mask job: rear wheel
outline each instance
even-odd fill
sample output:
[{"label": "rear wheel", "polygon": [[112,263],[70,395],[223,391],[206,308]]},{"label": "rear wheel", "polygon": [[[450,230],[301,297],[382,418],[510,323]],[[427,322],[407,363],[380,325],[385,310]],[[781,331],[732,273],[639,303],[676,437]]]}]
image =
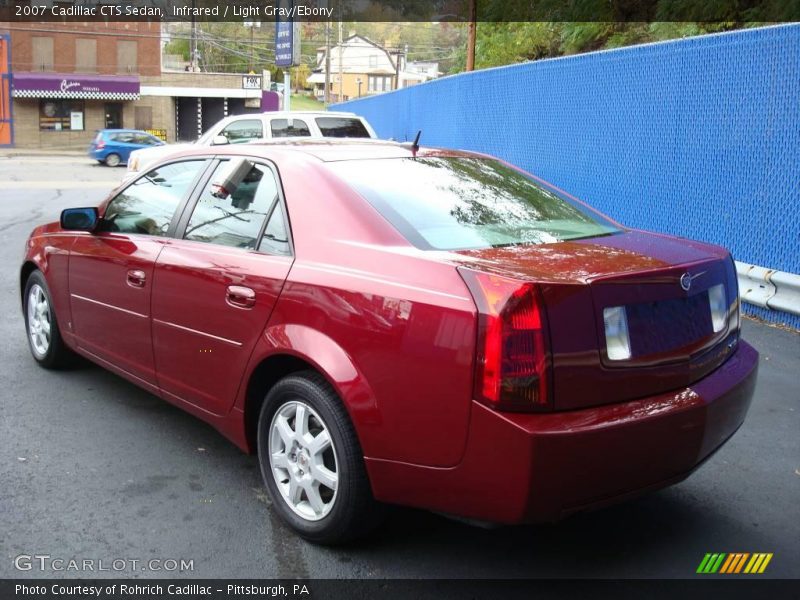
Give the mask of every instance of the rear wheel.
[{"label": "rear wheel", "polygon": [[37,270],[32,272],[26,283],[24,295],[24,311],[27,336],[32,355],[39,365],[46,368],[59,368],[71,365],[75,356],[65,345],[61,336],[53,307],[51,295],[45,279],[41,272]]},{"label": "rear wheel", "polygon": [[120,155],[114,153],[110,153],[105,159],[105,164],[110,167],[115,167],[119,165],[121,161]]},{"label": "rear wheel", "polygon": [[379,522],[382,510],[372,497],[361,450],[351,422],[337,395],[328,383],[317,373],[308,371],[288,376],[280,381],[269,391],[261,410],[258,427],[258,452],[263,477],[271,497],[273,507],[285,522],[304,538],[314,542],[326,544],[342,543],[367,534]]}]

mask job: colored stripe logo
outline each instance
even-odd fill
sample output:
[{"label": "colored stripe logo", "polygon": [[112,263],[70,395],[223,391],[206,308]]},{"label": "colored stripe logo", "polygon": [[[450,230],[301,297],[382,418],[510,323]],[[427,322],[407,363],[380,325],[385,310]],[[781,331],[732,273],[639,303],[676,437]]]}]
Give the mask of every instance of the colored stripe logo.
[{"label": "colored stripe logo", "polygon": [[701,574],[759,574],[764,573],[773,556],[773,553],[706,553],[703,559],[697,569],[696,573]]}]

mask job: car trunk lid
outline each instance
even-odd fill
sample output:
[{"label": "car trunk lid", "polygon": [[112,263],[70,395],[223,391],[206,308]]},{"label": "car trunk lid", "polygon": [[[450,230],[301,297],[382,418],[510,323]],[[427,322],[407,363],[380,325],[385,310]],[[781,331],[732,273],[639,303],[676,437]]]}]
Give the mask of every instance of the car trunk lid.
[{"label": "car trunk lid", "polygon": [[[461,265],[539,284],[548,321],[553,407],[558,410],[574,409],[635,399],[686,387],[722,364],[738,338],[738,324],[734,317],[737,298],[736,279],[732,261],[724,249],[691,241],[634,231],[628,231],[613,235],[551,244],[516,246],[455,252]],[[626,316],[630,343],[630,356],[620,359],[609,356],[604,311],[619,306]],[[728,318],[720,330],[714,331],[709,300],[709,289],[723,285]]]}]

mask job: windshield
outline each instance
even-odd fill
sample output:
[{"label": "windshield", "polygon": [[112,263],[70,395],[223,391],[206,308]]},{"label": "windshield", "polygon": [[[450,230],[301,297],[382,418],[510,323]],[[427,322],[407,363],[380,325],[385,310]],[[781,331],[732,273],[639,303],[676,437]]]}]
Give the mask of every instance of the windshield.
[{"label": "windshield", "polygon": [[611,234],[620,230],[598,213],[548,188],[520,172],[496,160],[480,158],[423,157],[332,162],[329,167],[356,190],[414,245],[422,249],[456,250],[528,243],[548,243]]},{"label": "windshield", "polygon": [[210,146],[214,136],[220,134],[216,126],[214,126],[205,131],[193,144],[204,146]]}]

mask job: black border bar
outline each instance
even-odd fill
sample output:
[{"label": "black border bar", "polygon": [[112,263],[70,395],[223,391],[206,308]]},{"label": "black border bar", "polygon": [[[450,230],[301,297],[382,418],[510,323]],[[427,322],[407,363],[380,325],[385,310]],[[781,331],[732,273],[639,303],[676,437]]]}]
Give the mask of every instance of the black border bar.
[{"label": "black border bar", "polygon": [[[292,0],[145,0],[0,0],[0,22],[85,21],[147,21],[184,22],[193,19],[203,22],[257,20],[267,23],[285,19],[303,22],[344,21],[349,22],[432,22],[465,22],[469,20],[471,2],[476,2],[477,22],[655,22],[774,23],[800,21],[800,2],[793,0],[450,0]],[[291,7],[292,14],[281,14],[280,10],[287,10]]]},{"label": "black border bar", "polygon": [[74,579],[0,579],[0,598],[7,600],[25,598],[39,600],[85,600],[91,598],[99,600],[177,600],[191,598],[195,600],[229,600],[238,599],[267,600],[273,598],[328,600],[394,599],[435,600],[477,600],[485,598],[500,598],[508,600],[556,597],[563,600],[597,598],[667,600],[694,598],[723,598],[727,600],[766,598],[780,600],[800,597],[800,580],[781,580],[735,577],[726,578],[704,577],[681,580],[594,580],[582,579],[564,580],[550,579],[528,580],[303,580],[281,579],[242,580]]}]

